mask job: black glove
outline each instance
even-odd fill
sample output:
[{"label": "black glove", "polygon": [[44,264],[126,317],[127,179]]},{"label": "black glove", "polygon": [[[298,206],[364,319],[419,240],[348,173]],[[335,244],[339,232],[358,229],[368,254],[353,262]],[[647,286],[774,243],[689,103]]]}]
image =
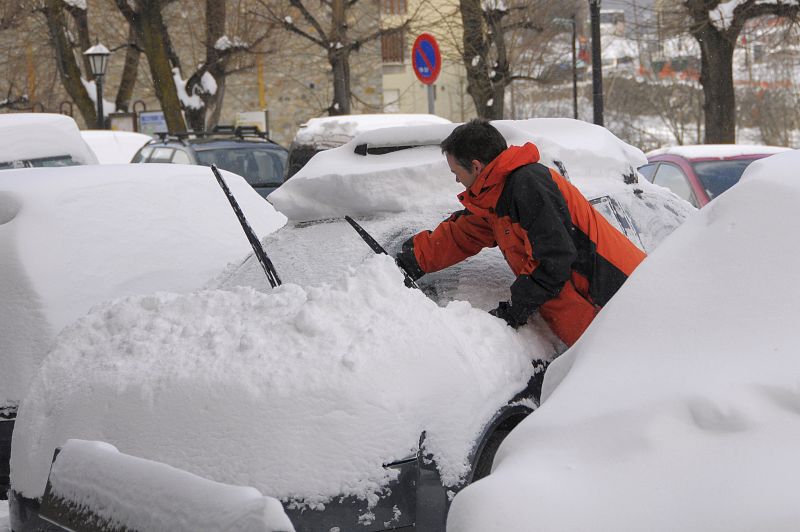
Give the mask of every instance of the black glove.
[{"label": "black glove", "polygon": [[413,236],[404,242],[400,252],[395,256],[395,261],[398,265],[409,277],[412,281],[416,281],[426,273],[420,268],[415,256],[413,246]]},{"label": "black glove", "polygon": [[524,317],[508,302],[504,301],[499,303],[497,308],[489,311],[490,314],[505,321],[510,326],[516,329],[521,326],[526,324],[528,316],[526,314]]}]

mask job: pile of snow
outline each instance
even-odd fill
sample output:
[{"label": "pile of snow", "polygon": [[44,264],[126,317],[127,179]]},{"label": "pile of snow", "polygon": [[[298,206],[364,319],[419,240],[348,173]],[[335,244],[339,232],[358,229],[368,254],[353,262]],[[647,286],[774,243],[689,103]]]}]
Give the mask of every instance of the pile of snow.
[{"label": "pile of snow", "polygon": [[[293,177],[269,196],[269,201],[291,220],[299,221],[382,212],[395,212],[424,209],[439,204],[458,205],[454,196],[464,189],[454,179],[439,146],[458,124],[424,126],[388,128],[362,133],[341,147],[318,153]],[[532,142],[539,148],[542,163],[554,167],[557,160],[566,167],[568,176],[587,197],[625,189],[624,175],[635,175],[635,169],[648,162],[642,151],[623,142],[604,128],[572,119],[530,119],[518,121],[499,121],[494,123],[510,145]],[[372,147],[395,146],[419,146],[382,155],[358,155],[355,147],[363,144]],[[645,190],[662,189],[641,179],[636,188]]]},{"label": "pile of snow", "polygon": [[383,487],[398,474],[382,464],[414,454],[422,430],[427,430],[426,448],[434,454],[444,481],[453,485],[469,471],[467,459],[476,434],[499,407],[525,386],[532,372],[531,359],[553,351],[535,325],[516,332],[500,320],[461,301],[442,308],[416,290],[407,289],[392,259],[380,254],[331,285],[305,288],[287,283],[265,294],[243,286],[230,291],[212,290],[183,295],[165,293],[132,297],[100,305],[62,333],[19,410],[12,449],[12,487],[30,498],[43,494],[53,448],[72,438],[106,441],[129,454],[165,463],[220,482],[253,486],[266,495],[317,505],[339,494],[360,496],[374,504]]},{"label": "pile of snow", "polygon": [[800,517],[796,484],[800,469],[796,443],[800,438],[800,358],[797,353],[798,289],[794,274],[800,267],[800,250],[790,244],[800,223],[800,182],[797,178],[800,153],[793,151],[757,161],[749,166],[740,182],[689,220],[647,258],[574,347],[551,365],[546,375],[543,406],[519,425],[499,449],[493,473],[456,496],[448,520],[448,531],[529,530],[532,523],[543,530],[795,530]]},{"label": "pile of snow", "polygon": [[98,163],[97,158],[81,136],[77,125],[72,118],[64,115],[43,113],[6,113],[0,115],[0,163],[61,156],[70,156],[75,163],[85,165]]},{"label": "pile of snow", "polygon": [[120,164],[129,163],[139,149],[152,139],[149,135],[133,132],[105,130],[83,130],[80,134],[95,154],[100,164]]},{"label": "pile of snow", "polygon": [[363,132],[381,128],[403,126],[420,126],[438,124],[450,124],[449,120],[435,115],[427,114],[387,114],[380,114],[344,115],[314,118],[310,119],[299,128],[292,143],[296,145],[309,145],[314,146],[318,149],[329,149],[342,145]]},{"label": "pile of snow", "polygon": [[676,155],[689,159],[702,158],[725,158],[749,155],[770,155],[792,150],[790,148],[784,147],[749,144],[721,144],[719,145],[709,144],[707,145],[691,145],[673,146],[665,147],[650,151],[646,154],[648,157],[667,154]]},{"label": "pile of snow", "polygon": [[[193,291],[223,270],[229,262],[240,260],[252,250],[229,204],[208,168],[188,165],[113,165],[3,170],[0,187],[0,320],[0,405],[22,399],[33,374],[59,330],[87,312],[95,304],[107,299],[162,290],[181,292]],[[224,172],[225,178],[257,234],[262,237],[283,225],[286,221],[239,176]]]},{"label": "pile of snow", "polygon": [[77,440],[68,440],[61,450],[50,474],[51,492],[53,496],[77,505],[103,521],[128,530],[164,530],[193,532],[198,531],[293,532],[293,527],[278,500],[264,496],[254,488],[228,485],[208,480],[163,464],[119,453],[115,447],[106,443]]}]

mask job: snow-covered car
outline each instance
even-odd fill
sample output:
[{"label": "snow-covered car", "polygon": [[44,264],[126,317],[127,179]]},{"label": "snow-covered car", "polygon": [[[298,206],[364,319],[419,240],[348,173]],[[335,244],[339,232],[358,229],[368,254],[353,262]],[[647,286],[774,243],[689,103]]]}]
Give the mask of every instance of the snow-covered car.
[{"label": "snow-covered car", "polygon": [[646,153],[649,163],[639,168],[639,172],[650,181],[670,189],[677,195],[698,207],[702,207],[727,190],[737,182],[748,165],[754,161],[778,153],[787,151],[791,148],[757,145],[732,145],[691,145],[660,148]]},{"label": "snow-covered car", "polygon": [[122,164],[129,163],[138,150],[153,139],[148,135],[136,132],[108,130],[82,130],[81,135],[97,157],[100,164]]},{"label": "snow-covered car", "polygon": [[75,121],[69,116],[45,113],[0,113],[0,170],[19,168],[68,166],[98,164],[97,158],[82,137]]},{"label": "snow-covered car", "polygon": [[415,126],[431,124],[447,124],[452,122],[444,118],[430,114],[407,114],[385,113],[380,114],[342,115],[313,118],[300,125],[290,145],[284,178],[288,179],[298,172],[316,153],[343,145],[358,135],[367,131],[380,128],[403,126]]},{"label": "snow-covered car", "polygon": [[[373,531],[407,527],[428,531],[443,530],[450,499],[463,487],[489,472],[498,443],[536,407],[538,360],[549,361],[565,348],[538,317],[517,331],[485,312],[507,297],[513,276],[497,249],[489,249],[455,267],[421,278],[422,291],[407,289],[392,258],[374,253],[342,217],[350,214],[393,254],[412,233],[432,227],[459,207],[455,194],[460,191],[438,146],[455,124],[370,130],[342,146],[317,154],[301,171],[267,198],[291,221],[262,241],[284,284],[272,291],[255,257],[227,269],[203,290],[186,295],[152,294],[104,304],[65,331],[43,365],[30,394],[21,405],[12,452],[12,514],[18,523],[43,494],[54,449],[70,438],[105,441],[134,456],[162,462],[219,482],[250,486],[281,501],[297,530]],[[644,155],[600,127],[572,120],[545,119],[495,123],[510,143],[536,142],[546,164],[558,166],[615,224],[648,252],[696,209],[663,188],[639,180],[635,168],[644,163]]]},{"label": "snow-covered car", "polygon": [[[251,248],[227,200],[209,168],[178,165],[91,165],[59,168],[40,168],[3,171],[0,177],[0,294],[0,416],[0,491],[4,496],[8,485],[9,443],[16,410],[39,366],[60,331],[97,304],[109,299],[162,290],[181,293],[196,290]],[[225,172],[229,186],[260,237],[282,226],[287,219],[266,202],[240,177]]]},{"label": "snow-covered car", "polygon": [[742,531],[753,530],[792,531],[800,521],[800,499],[796,487],[800,464],[796,443],[800,437],[800,363],[797,328],[800,291],[794,277],[800,265],[800,251],[790,244],[800,223],[799,151],[791,151],[755,161],[746,170],[740,182],[693,216],[642,264],[574,346],[551,365],[546,372],[541,407],[519,425],[500,446],[491,475],[456,495],[448,521],[448,529],[456,532],[503,531],[553,530]]}]

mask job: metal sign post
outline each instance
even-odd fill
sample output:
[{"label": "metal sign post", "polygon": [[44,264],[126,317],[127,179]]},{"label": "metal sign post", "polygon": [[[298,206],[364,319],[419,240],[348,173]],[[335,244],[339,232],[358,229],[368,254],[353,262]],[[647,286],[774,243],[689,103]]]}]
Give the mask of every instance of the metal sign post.
[{"label": "metal sign post", "polygon": [[412,47],[412,63],[415,74],[420,81],[427,86],[428,104],[428,114],[435,114],[435,90],[433,85],[439,75],[441,68],[441,56],[439,47],[437,42],[431,34],[423,33],[418,36]]}]

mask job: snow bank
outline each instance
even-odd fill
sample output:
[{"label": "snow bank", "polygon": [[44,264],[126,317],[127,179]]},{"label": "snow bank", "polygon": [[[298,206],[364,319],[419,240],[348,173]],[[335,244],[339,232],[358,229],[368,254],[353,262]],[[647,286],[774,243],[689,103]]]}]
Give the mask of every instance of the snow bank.
[{"label": "snow bank", "polygon": [[800,291],[793,277],[800,266],[800,250],[788,244],[800,223],[800,182],[797,178],[800,153],[793,151],[763,159],[750,165],[740,183],[690,219],[648,257],[573,348],[553,363],[545,376],[544,404],[512,433],[499,449],[493,474],[457,495],[449,516],[448,531],[529,530],[532,523],[544,530],[703,530],[795,530],[800,519],[800,499],[795,488],[800,466],[795,444],[800,437],[800,361],[796,329]]},{"label": "snow bank", "polygon": [[243,286],[232,291],[212,290],[183,295],[165,293],[133,297],[101,305],[63,332],[19,410],[12,450],[12,486],[31,498],[42,494],[53,449],[71,437],[105,441],[130,454],[165,463],[220,482],[253,486],[264,494],[314,505],[337,495],[355,495],[372,500],[397,472],[381,465],[414,453],[423,429],[446,483],[455,483],[469,470],[466,461],[475,434],[501,405],[526,385],[532,370],[530,359],[552,350],[534,326],[516,332],[500,321],[462,301],[441,308],[418,291],[406,289],[392,259],[375,255],[336,284],[315,288],[286,284],[265,294]]},{"label": "snow bank", "polygon": [[163,530],[192,532],[196,531],[289,532],[294,530],[279,501],[263,495],[254,488],[227,485],[211,481],[166,465],[119,453],[114,446],[101,442],[68,440],[61,450],[50,475],[52,494],[93,512],[96,516],[129,530]]},{"label": "snow bank", "polygon": [[78,164],[97,164],[97,158],[82,138],[74,119],[64,115],[41,113],[1,113],[0,118],[0,163],[69,155]]},{"label": "snow bank", "polygon": [[123,131],[99,130],[83,130],[80,134],[95,154],[100,164],[119,164],[130,163],[133,157],[140,148],[152,139],[152,137],[140,133]]},{"label": "snow bank", "polygon": [[[0,180],[0,273],[0,368],[0,403],[22,399],[29,382],[57,333],[66,325],[88,311],[91,306],[106,299],[161,290],[181,292],[197,289],[232,261],[241,260],[251,249],[235,216],[209,169],[195,165],[114,165],[4,170]],[[286,218],[274,211],[240,176],[224,174],[257,234],[263,236],[283,225]]]}]

